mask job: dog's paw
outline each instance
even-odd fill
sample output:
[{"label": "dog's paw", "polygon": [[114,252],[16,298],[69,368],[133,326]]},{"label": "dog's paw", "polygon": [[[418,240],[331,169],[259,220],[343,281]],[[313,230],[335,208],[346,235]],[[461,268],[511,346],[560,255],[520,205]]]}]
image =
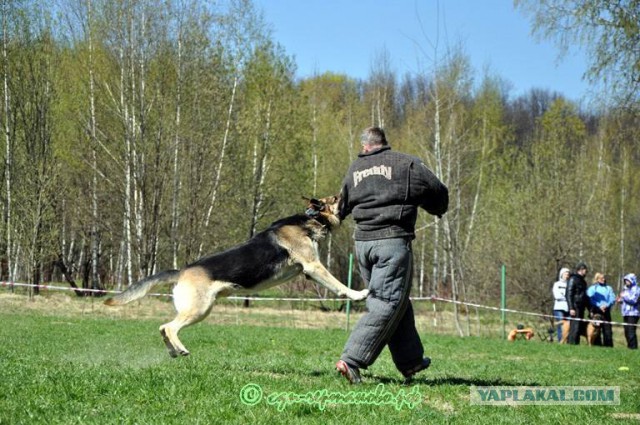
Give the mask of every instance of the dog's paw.
[{"label": "dog's paw", "polygon": [[350,297],[352,300],[357,301],[365,300],[367,297],[369,293],[369,290],[367,289],[363,289],[365,290],[357,291],[353,291],[353,293]]}]

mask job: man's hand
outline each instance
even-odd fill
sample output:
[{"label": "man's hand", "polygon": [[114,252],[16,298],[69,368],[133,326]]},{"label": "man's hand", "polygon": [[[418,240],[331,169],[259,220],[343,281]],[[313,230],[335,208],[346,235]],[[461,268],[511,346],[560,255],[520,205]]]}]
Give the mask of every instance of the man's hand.
[{"label": "man's hand", "polygon": [[572,309],[569,312],[569,313],[571,317],[575,317],[576,315],[576,311]]}]

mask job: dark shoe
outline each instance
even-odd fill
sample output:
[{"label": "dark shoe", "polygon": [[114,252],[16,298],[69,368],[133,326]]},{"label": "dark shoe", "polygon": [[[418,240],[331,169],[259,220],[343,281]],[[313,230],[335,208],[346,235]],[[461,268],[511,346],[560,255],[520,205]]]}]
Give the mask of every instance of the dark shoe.
[{"label": "dark shoe", "polygon": [[336,368],[338,372],[342,374],[352,384],[359,384],[362,382],[358,367],[350,366],[342,360],[339,360],[336,364]]},{"label": "dark shoe", "polygon": [[423,358],[421,363],[410,369],[406,371],[401,372],[405,378],[404,384],[407,384],[411,382],[414,375],[426,369],[430,366],[431,362],[431,358],[426,357],[424,358]]}]

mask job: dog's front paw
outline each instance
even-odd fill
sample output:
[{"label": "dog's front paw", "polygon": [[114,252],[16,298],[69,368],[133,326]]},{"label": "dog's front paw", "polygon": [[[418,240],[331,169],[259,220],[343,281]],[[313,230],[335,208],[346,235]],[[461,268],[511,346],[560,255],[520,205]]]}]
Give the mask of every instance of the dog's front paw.
[{"label": "dog's front paw", "polygon": [[357,291],[353,291],[350,297],[352,300],[357,301],[365,300],[369,294],[369,290],[367,289],[363,289],[365,290]]}]

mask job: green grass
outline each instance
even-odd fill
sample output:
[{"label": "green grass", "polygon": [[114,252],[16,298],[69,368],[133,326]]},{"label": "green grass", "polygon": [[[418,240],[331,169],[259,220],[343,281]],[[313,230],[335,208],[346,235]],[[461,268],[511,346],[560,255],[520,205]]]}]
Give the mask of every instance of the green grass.
[{"label": "green grass", "polygon": [[[403,407],[399,411],[389,405],[329,405],[323,410],[307,404],[294,404],[281,411],[266,401],[270,394],[289,392],[300,394],[325,389],[330,392],[373,391],[380,384],[393,394],[414,389],[403,386],[386,350],[370,370],[364,373],[365,385],[351,388],[333,369],[348,334],[341,329],[296,329],[264,326],[200,324],[184,330],[180,336],[193,355],[185,358],[170,359],[160,338],[157,328],[164,320],[117,318],[98,314],[102,307],[95,305],[95,312],[72,315],[53,310],[44,311],[3,308],[0,315],[0,424],[217,424],[221,423],[286,424],[468,423],[472,424],[529,423],[637,423],[640,418],[640,354],[619,346],[613,349],[562,346],[538,341],[508,343],[498,339],[422,334],[426,352],[433,358],[433,366],[415,381],[422,402],[414,408]],[[469,403],[471,385],[482,386],[620,386],[620,406],[476,406]],[[246,384],[258,384],[263,392],[263,399],[252,407],[240,401],[240,391]],[[627,366],[630,371],[619,371],[620,366]],[[86,301],[70,299],[70,303]],[[167,318],[172,316],[168,305]]]}]

